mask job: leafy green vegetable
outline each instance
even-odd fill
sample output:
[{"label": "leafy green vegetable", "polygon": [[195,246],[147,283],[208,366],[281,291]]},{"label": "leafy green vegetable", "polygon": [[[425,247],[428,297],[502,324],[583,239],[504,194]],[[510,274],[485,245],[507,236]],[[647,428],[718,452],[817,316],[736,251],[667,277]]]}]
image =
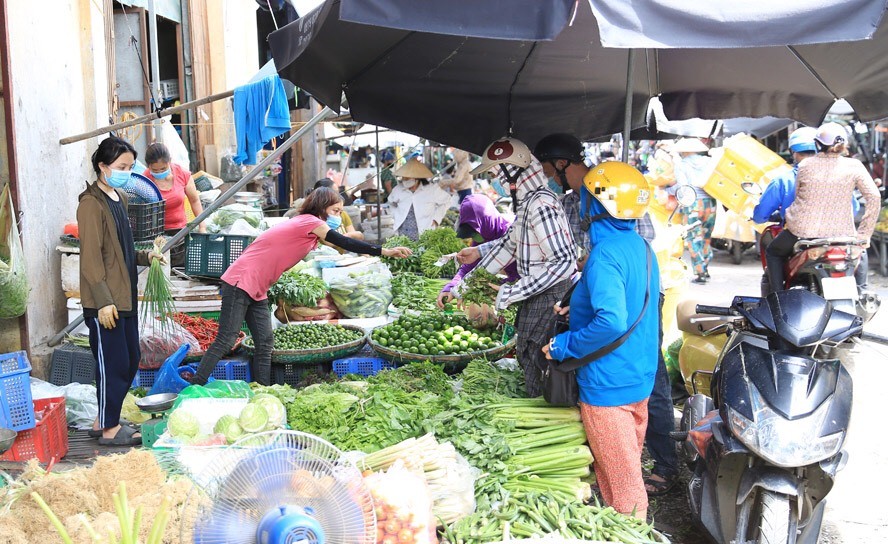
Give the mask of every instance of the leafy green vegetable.
[{"label": "leafy green vegetable", "polygon": [[392,274],[397,274],[403,272],[410,272],[419,273],[421,269],[421,259],[422,251],[419,243],[399,234],[388,239],[383,245],[384,248],[390,248],[402,246],[410,248],[414,253],[409,257],[404,259],[391,258],[383,256],[381,259],[389,268]]},{"label": "leafy green vegetable", "polygon": [[422,254],[421,261],[421,270],[423,275],[429,278],[452,278],[456,273],[458,269],[456,259],[448,259],[445,264],[441,266],[437,266],[436,262],[445,254],[436,249],[428,249]]},{"label": "leafy green vegetable", "polygon": [[424,231],[419,238],[419,244],[427,251],[436,251],[441,255],[458,252],[466,247],[465,243],[457,237],[455,230],[451,228],[435,228]]},{"label": "leafy green vegetable", "polygon": [[170,414],[169,420],[167,425],[171,436],[174,438],[187,440],[199,435],[199,423],[196,417],[192,414],[182,409],[177,409]]},{"label": "leafy green vegetable", "polygon": [[293,306],[308,307],[313,308],[317,306],[317,301],[327,295],[327,285],[319,278],[291,270],[284,273],[268,290],[268,298],[275,301],[281,300]]},{"label": "leafy green vegetable", "polygon": [[265,430],[270,430],[283,428],[287,421],[287,416],[286,409],[282,402],[275,396],[268,394],[258,394],[253,397],[250,402],[256,404],[261,405],[266,411],[268,415],[268,423]]},{"label": "leafy green vegetable", "polygon": [[447,282],[447,280],[427,278],[416,274],[405,272],[393,277],[391,281],[393,298],[392,304],[401,311],[410,309],[422,312],[434,312],[438,311],[436,304],[437,297],[440,291]]},{"label": "leafy green vegetable", "polygon": [[237,418],[232,415],[223,415],[216,423],[214,427],[214,433],[223,434],[226,438],[227,444],[232,444],[245,434],[239,423]]},{"label": "leafy green vegetable", "polygon": [[264,430],[268,424],[269,418],[267,411],[259,404],[250,403],[243,407],[239,416],[238,421],[243,430],[249,433],[256,433]]}]

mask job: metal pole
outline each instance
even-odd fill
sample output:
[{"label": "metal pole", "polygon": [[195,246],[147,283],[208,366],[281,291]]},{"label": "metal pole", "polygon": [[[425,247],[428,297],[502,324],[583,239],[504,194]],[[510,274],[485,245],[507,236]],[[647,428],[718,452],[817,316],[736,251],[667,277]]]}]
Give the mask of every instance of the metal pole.
[{"label": "metal pole", "polygon": [[636,51],[633,49],[628,49],[627,73],[626,96],[625,102],[623,138],[621,154],[621,160],[628,163],[629,153],[629,147],[632,119],[633,87],[633,77]]},{"label": "metal pole", "polygon": [[229,90],[224,92],[215,94],[170,108],[136,118],[129,121],[114,124],[85,133],[63,138],[59,140],[60,145],[65,145],[87,139],[91,137],[103,135],[114,131],[136,125],[162,117],[170,116],[177,113],[198,107],[205,104],[213,102],[233,96],[234,90]]},{"label": "metal pole", "polygon": [[[151,66],[151,84],[153,88],[153,100],[158,101],[154,103],[154,109],[158,110],[162,109],[163,97],[162,99],[159,65],[158,41],[157,32],[157,20],[155,0],[149,0],[148,4],[149,10],[148,14],[150,51],[149,53]],[[153,125],[154,139],[158,142],[162,142],[161,121],[158,119]]]},{"label": "metal pole", "polygon": [[[201,214],[172,237],[168,239],[161,252],[166,252],[195,228],[205,219],[225,202],[235,193],[261,172],[320,122],[334,114],[333,110],[326,107],[294,133],[265,159],[258,164],[248,173],[212,203],[207,206]],[[51,347],[56,345],[64,339],[65,335],[72,331],[83,322],[82,314],[70,323],[61,331],[47,341],[47,345]]]},{"label": "metal pole", "polygon": [[379,140],[379,128],[376,124],[375,134],[376,140],[375,150],[376,148],[376,167],[377,171],[376,178],[377,191],[376,195],[377,203],[377,243],[381,245],[382,243],[381,228],[381,195],[382,191],[381,182],[380,159]]}]

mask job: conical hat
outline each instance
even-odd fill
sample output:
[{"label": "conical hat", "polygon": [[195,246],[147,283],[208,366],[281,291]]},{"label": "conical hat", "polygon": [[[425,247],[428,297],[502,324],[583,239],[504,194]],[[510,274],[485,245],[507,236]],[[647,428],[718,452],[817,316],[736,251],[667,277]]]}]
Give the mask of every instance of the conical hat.
[{"label": "conical hat", "polygon": [[403,165],[395,170],[393,173],[396,176],[404,178],[421,179],[428,179],[433,177],[434,175],[428,167],[414,158],[412,158]]}]

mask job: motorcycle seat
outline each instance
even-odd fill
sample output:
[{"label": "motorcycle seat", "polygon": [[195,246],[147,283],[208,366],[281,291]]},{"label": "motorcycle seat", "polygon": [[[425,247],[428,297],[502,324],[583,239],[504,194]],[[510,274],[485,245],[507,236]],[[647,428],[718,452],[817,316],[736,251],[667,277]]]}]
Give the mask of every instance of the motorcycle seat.
[{"label": "motorcycle seat", "polygon": [[807,249],[811,247],[849,245],[859,245],[860,243],[858,239],[854,237],[831,237],[829,238],[805,239],[800,239],[795,245],[795,251],[799,251]]}]

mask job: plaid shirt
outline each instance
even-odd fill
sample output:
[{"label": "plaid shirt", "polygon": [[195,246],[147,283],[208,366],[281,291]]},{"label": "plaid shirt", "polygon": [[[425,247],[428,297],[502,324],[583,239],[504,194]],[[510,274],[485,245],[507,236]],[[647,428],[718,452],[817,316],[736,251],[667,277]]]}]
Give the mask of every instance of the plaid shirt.
[{"label": "plaid shirt", "polygon": [[545,186],[547,181],[538,162],[534,161],[525,171],[521,183],[530,190],[524,196],[514,221],[503,237],[493,242],[478,246],[483,256],[477,265],[486,268],[488,272],[496,273],[512,262],[517,260],[520,279],[512,285],[505,285],[500,288],[496,303],[496,309],[503,309],[513,303],[528,299],[545,291],[559,282],[570,278],[576,269],[577,252],[564,210],[557,196]]},{"label": "plaid shirt", "polygon": [[561,200],[573,238],[582,254],[588,255],[590,249],[588,233],[582,229],[582,223],[580,217],[580,194],[574,190],[562,196]]},{"label": "plaid shirt", "polygon": [[656,235],[655,229],[650,215],[646,212],[644,216],[636,222],[637,231],[641,237],[645,239],[649,244],[653,241]]}]

